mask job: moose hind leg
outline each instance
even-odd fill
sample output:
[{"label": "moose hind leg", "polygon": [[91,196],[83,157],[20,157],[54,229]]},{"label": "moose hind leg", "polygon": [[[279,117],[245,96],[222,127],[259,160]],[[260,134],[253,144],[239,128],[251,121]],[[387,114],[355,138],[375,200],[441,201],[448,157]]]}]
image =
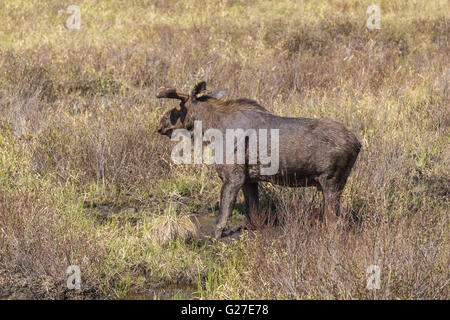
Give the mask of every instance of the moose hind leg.
[{"label": "moose hind leg", "polygon": [[331,179],[322,178],[320,182],[321,187],[323,195],[323,202],[322,213],[320,219],[327,224],[334,224],[337,220],[338,215],[339,217],[340,211],[340,200],[342,192],[342,189],[335,179],[331,178]]},{"label": "moose hind leg", "polygon": [[341,191],[325,190],[323,191],[324,199],[324,213],[323,211],[325,225],[326,224],[334,224],[337,220],[337,218],[340,214],[340,203]]}]

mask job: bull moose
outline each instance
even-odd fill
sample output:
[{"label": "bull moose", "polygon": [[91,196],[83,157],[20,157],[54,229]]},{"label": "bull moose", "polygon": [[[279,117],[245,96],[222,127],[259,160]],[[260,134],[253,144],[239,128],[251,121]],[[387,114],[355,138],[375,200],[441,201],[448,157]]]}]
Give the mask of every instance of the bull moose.
[{"label": "bull moose", "polygon": [[262,130],[277,129],[278,139],[277,150],[268,146],[268,152],[278,152],[279,169],[273,174],[261,174],[263,165],[259,160],[254,164],[248,161],[248,136],[245,141],[245,163],[215,163],[216,170],[223,183],[221,190],[219,214],[216,222],[215,237],[220,238],[234,207],[238,191],[243,188],[247,218],[251,210],[258,212],[259,201],[258,196],[258,181],[266,181],[279,185],[294,187],[315,187],[323,193],[323,203],[319,219],[326,224],[334,224],[339,216],[340,198],[348,177],[360,151],[361,145],[355,135],[338,122],[327,118],[319,119],[284,117],[274,115],[253,100],[247,99],[223,100],[224,90],[206,92],[206,82],[199,82],[189,94],[182,93],[173,88],[160,87],[155,97],[181,100],[179,105],[165,113],[160,122],[158,130],[160,134],[169,136],[177,129],[194,130],[195,121],[202,121],[202,132],[212,128],[224,133],[227,129]]}]

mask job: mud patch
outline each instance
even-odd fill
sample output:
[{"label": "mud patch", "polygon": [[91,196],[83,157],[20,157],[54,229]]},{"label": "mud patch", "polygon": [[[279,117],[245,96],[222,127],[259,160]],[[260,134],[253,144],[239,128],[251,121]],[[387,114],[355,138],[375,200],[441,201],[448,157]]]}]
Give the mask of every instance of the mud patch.
[{"label": "mud patch", "polygon": [[121,220],[131,222],[134,226],[140,218],[140,214],[144,209],[136,206],[118,205],[111,204],[107,203],[94,203],[84,202],[83,206],[87,213],[91,214],[96,217],[99,222],[103,223],[109,220]]}]

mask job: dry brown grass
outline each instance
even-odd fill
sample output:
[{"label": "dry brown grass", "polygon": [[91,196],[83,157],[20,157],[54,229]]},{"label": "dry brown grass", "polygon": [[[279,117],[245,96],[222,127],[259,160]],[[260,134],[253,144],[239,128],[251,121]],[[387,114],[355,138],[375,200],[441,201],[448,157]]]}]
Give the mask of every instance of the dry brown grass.
[{"label": "dry brown grass", "polygon": [[[358,225],[345,225],[344,230],[329,229],[319,225],[311,227],[309,217],[314,213],[310,210],[296,210],[300,205],[292,207],[292,201],[289,210],[278,212],[284,222],[280,230],[266,229],[256,234],[256,238],[250,238],[242,250],[247,262],[240,273],[237,287],[217,291],[217,298],[232,298],[235,291],[243,290],[247,298],[326,299],[438,299],[448,297],[448,261],[446,257],[448,217],[442,216],[438,218],[423,213],[410,218],[391,219],[385,216],[378,216],[366,219]],[[369,265],[376,265],[381,269],[380,290],[368,290],[366,286],[369,275],[366,271]],[[425,234],[433,234],[428,238]]]},{"label": "dry brown grass", "polygon": [[[64,271],[69,264],[81,265],[85,294],[124,297],[133,287],[144,288],[150,279],[167,282],[200,280],[202,298],[448,299],[449,231],[448,211],[449,199],[449,29],[448,1],[381,1],[382,30],[365,29],[367,1],[227,1],[219,3],[207,0],[129,2],[79,1],[82,12],[82,30],[72,33],[63,27],[65,18],[56,13],[67,4],[53,1],[3,1],[0,5],[3,22],[0,26],[0,285],[7,295],[23,294],[34,297],[63,297],[72,294],[64,288]],[[292,190],[269,186],[262,186],[263,213],[275,212],[281,225],[235,241],[196,246],[169,238],[194,236],[197,230],[185,220],[188,215],[207,212],[217,203],[220,184],[213,170],[198,166],[176,166],[169,161],[170,143],[154,133],[160,116],[173,103],[155,99],[156,88],[165,84],[187,91],[199,80],[207,80],[209,88],[229,88],[232,98],[253,98],[270,111],[285,116],[328,117],[341,121],[360,138],[363,147],[343,196],[343,211],[352,223],[338,233],[311,227],[310,218],[319,208],[320,198],[314,190]],[[98,220],[94,210],[86,210],[84,203],[137,208],[133,218]],[[367,266],[378,263],[382,271],[381,290],[365,290]],[[181,204],[173,220],[166,213],[153,220],[174,201]],[[149,238],[152,229],[170,246],[153,245]]]},{"label": "dry brown grass", "polygon": [[178,214],[169,207],[168,212],[165,214],[154,216],[150,224],[150,232],[149,239],[161,245],[166,246],[172,241],[175,240],[190,241],[199,239],[199,231],[198,222],[195,217],[184,214]]}]

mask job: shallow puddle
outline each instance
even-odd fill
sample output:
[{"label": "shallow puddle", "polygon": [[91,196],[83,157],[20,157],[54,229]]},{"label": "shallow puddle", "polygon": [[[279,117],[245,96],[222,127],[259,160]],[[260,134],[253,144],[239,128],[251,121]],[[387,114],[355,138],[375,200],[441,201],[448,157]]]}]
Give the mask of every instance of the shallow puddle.
[{"label": "shallow puddle", "polygon": [[153,288],[143,292],[137,292],[129,294],[126,298],[128,300],[188,300],[199,299],[198,293],[198,289],[196,286],[189,284],[170,284],[162,288]]},{"label": "shallow puddle", "polygon": [[[241,214],[234,214],[231,218],[229,222],[227,230],[224,233],[223,238],[235,237],[241,234],[242,229],[245,224],[245,216]],[[216,222],[216,214],[206,214],[208,215],[203,215],[195,216],[199,224],[202,236],[212,236],[214,233]]]}]

